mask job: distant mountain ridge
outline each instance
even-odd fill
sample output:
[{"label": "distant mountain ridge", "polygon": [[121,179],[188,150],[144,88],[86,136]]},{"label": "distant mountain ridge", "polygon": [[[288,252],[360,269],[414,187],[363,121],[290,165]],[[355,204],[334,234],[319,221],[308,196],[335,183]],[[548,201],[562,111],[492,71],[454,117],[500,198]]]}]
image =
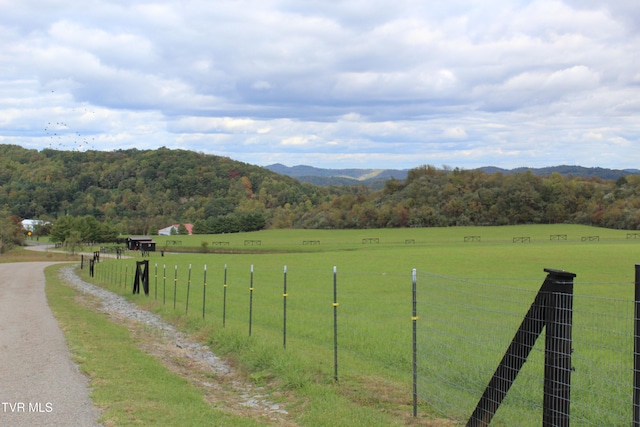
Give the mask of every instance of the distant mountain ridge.
[{"label": "distant mountain ridge", "polygon": [[392,169],[326,169],[303,165],[299,165],[291,167],[278,163],[264,167],[267,169],[282,175],[286,175],[297,179],[301,182],[304,182],[322,186],[333,185],[365,185],[373,187],[379,187],[386,181],[392,178],[400,180],[405,180],[409,169],[400,170]]},{"label": "distant mountain ridge", "polygon": [[[364,185],[379,189],[384,182],[392,178],[403,181],[407,176],[409,169],[327,169],[304,165],[288,166],[278,163],[264,167],[268,170],[295,178],[300,181],[322,186],[333,185]],[[498,173],[509,174],[530,171],[535,175],[546,176],[556,172],[562,175],[571,175],[575,177],[596,177],[609,180],[615,180],[623,176],[640,174],[640,169],[606,169],[608,168],[561,165],[552,167],[534,168],[523,167],[511,169],[506,169],[489,166],[476,168],[487,173]]]},{"label": "distant mountain ridge", "polygon": [[534,174],[540,176],[548,176],[555,172],[564,175],[570,175],[574,177],[595,177],[610,180],[615,180],[621,177],[631,175],[640,174],[640,169],[612,169],[596,167],[588,167],[564,165],[539,168],[531,168],[523,167],[511,169],[505,169],[494,167],[483,167],[478,169],[488,173],[500,172],[504,174],[519,173],[530,171]]}]

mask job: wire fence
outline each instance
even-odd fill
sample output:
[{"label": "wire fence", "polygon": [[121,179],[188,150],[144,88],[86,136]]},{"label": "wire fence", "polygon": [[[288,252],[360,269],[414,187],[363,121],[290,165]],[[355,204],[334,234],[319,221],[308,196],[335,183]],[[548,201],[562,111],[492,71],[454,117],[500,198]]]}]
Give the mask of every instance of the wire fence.
[{"label": "wire fence", "polygon": [[[423,411],[436,414],[463,426],[469,419],[536,296],[535,279],[513,279],[514,286],[495,285],[420,272],[418,276],[418,310],[420,316],[418,346],[418,392]],[[611,294],[633,295],[633,283],[582,284],[576,281],[575,288],[581,290],[573,296],[570,420],[573,425],[614,426],[631,425],[633,420],[634,332],[634,299],[617,299],[585,295],[588,291],[606,287]],[[491,425],[543,426],[544,404],[545,357],[553,357],[545,347],[545,340],[538,340],[492,421]]]},{"label": "wire fence", "polygon": [[[395,398],[421,419],[438,419],[446,425],[466,425],[534,300],[544,276],[534,278],[470,280],[443,276],[420,271],[397,274],[341,271],[339,267],[320,271],[286,268],[256,268],[252,266],[208,265],[171,266],[151,262],[148,268],[149,296],[169,310],[253,337],[261,337],[279,344],[288,351],[304,351],[307,359],[315,360],[320,374],[336,380],[367,377],[386,378],[387,398]],[[632,424],[634,407],[634,330],[636,318],[632,283],[580,283],[578,271],[573,299],[570,420],[573,425],[612,426]],[[543,424],[546,352],[544,338],[536,342],[490,424],[500,426],[538,426]],[[105,260],[96,265],[96,280],[110,286],[132,289],[137,268],[130,260]],[[415,328],[415,359],[413,351],[412,323]],[[411,407],[411,394],[416,396],[416,406]],[[411,282],[417,283],[414,301]],[[412,376],[415,361],[415,382]]]}]

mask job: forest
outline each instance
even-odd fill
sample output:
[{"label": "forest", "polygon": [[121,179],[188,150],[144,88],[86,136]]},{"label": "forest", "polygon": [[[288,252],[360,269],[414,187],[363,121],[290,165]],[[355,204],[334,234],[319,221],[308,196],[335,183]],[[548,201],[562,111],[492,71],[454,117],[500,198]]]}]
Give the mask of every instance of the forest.
[{"label": "forest", "polygon": [[[5,225],[24,219],[40,219],[54,224],[62,218],[71,217],[99,223],[107,235],[156,234],[158,229],[177,223],[193,223],[195,233],[217,233],[259,230],[265,228],[353,228],[424,227],[553,223],[572,223],[634,230],[640,227],[640,175],[631,175],[613,180],[591,177],[577,177],[555,173],[545,176],[535,175],[529,171],[507,174],[423,165],[410,170],[406,180],[388,179],[382,189],[340,185],[320,187],[225,157],[164,147],[154,150],[85,151],[33,150],[13,145],[0,145],[0,215]],[[51,230],[44,228],[38,232],[45,234]]]}]

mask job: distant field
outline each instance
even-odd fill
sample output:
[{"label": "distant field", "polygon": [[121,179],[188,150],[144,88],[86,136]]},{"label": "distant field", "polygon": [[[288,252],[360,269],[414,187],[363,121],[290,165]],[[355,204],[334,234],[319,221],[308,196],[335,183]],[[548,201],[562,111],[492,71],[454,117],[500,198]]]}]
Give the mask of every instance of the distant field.
[{"label": "distant field", "polygon": [[605,278],[621,280],[627,279],[634,264],[640,260],[640,235],[634,231],[614,230],[576,225],[532,225],[528,226],[429,228],[359,230],[267,230],[258,232],[218,235],[154,236],[158,249],[166,249],[166,258],[160,258],[159,252],[152,253],[152,260],[172,263],[185,261],[174,261],[171,249],[197,248],[201,250],[203,241],[207,243],[207,249],[215,253],[189,255],[191,262],[238,265],[254,264],[273,268],[289,265],[301,268],[323,268],[329,270],[335,265],[342,271],[384,272],[398,274],[409,274],[412,268],[435,273],[461,277],[534,277],[541,274],[543,268],[554,268],[568,270],[577,273],[577,281],[599,281]]},{"label": "distant field", "polygon": [[[478,397],[546,275],[544,268],[561,269],[576,273],[575,290],[582,312],[576,313],[577,337],[589,335],[589,327],[617,331],[626,344],[631,325],[609,325],[606,317],[599,325],[590,325],[594,313],[603,314],[616,304],[598,305],[607,299],[633,301],[634,265],[640,261],[640,236],[634,231],[612,230],[576,225],[536,225],[528,226],[349,230],[278,230],[211,236],[154,236],[159,248],[166,248],[165,256],[153,252],[149,258],[151,297],[138,296],[132,299],[171,318],[182,318],[194,329],[206,329],[215,348],[237,354],[251,369],[268,370],[292,386],[310,381],[325,381],[333,376],[333,267],[336,273],[338,303],[341,381],[362,390],[353,399],[380,409],[379,382],[384,383],[390,396],[401,396],[395,410],[409,412],[411,361],[411,270],[417,268],[421,315],[421,330],[426,350],[475,340],[452,338],[468,329],[476,336],[496,336],[484,349],[462,347],[469,356],[454,356],[448,363],[427,368],[444,374],[443,383],[468,381],[469,395],[461,396],[454,385],[432,392],[452,395],[462,406],[445,418],[462,419]],[[272,359],[256,362],[253,350],[237,347],[238,337],[248,336],[250,318],[252,339],[277,353],[283,342],[283,303],[287,302],[287,356],[297,368],[282,371]],[[100,264],[96,280],[129,296],[135,264],[130,260],[107,260]],[[522,391],[511,402],[497,425],[511,425],[525,412],[535,420],[529,425],[538,425],[537,393]],[[201,248],[202,244],[221,253],[172,253],[172,246]],[[431,342],[438,323],[440,330],[450,326],[456,328],[441,343]],[[424,417],[436,416],[438,409],[426,404]],[[521,382],[538,384],[541,378],[538,374]],[[284,298],[284,266],[287,270],[287,294]],[[484,304],[482,313],[468,314]],[[585,412],[593,404],[582,403]],[[466,370],[456,366],[457,357]],[[468,326],[462,319],[470,315]],[[206,300],[202,303],[206,282]],[[223,297],[226,283],[226,307]],[[442,300],[444,311],[437,307]]]}]

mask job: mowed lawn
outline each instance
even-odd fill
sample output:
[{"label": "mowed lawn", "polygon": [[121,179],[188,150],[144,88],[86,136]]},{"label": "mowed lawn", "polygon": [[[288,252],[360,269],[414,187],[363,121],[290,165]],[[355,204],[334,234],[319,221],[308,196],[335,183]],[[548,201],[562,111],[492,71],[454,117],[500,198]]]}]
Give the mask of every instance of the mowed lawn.
[{"label": "mowed lawn", "polygon": [[[580,310],[575,314],[576,336],[580,339],[594,326],[620,337],[622,349],[628,349],[633,324],[619,326],[619,318],[608,320],[606,299],[633,301],[635,264],[640,261],[640,236],[635,231],[613,230],[574,225],[534,225],[526,226],[347,230],[278,230],[210,236],[154,236],[159,250],[144,258],[133,252],[135,259],[101,259],[94,280],[193,331],[205,331],[212,348],[265,377],[277,379],[287,389],[316,396],[318,385],[325,385],[359,408],[388,414],[403,423],[411,412],[411,351],[412,269],[417,271],[420,349],[442,348],[435,357],[421,359],[420,419],[449,418],[463,422],[475,405],[546,275],[544,268],[565,270],[576,274],[574,290]],[[543,397],[537,392],[543,376],[532,368],[530,374],[500,412],[497,425],[509,425],[524,414],[538,425]],[[135,261],[149,260],[150,295],[131,296]],[[577,372],[578,396],[588,395],[583,388],[597,389],[598,384],[581,385],[593,358],[609,358],[589,341],[582,374]],[[295,416],[311,425],[321,425],[308,418],[336,403],[329,399],[307,407]],[[596,392],[587,403],[576,403],[579,420],[591,419],[587,413],[592,402],[607,400]],[[325,425],[340,425],[349,410],[324,413]],[[204,248],[211,253],[173,253],[176,248]],[[614,360],[612,370],[633,369]],[[450,406],[438,404],[441,399],[460,402]],[[533,363],[542,363],[539,353],[532,355]],[[598,403],[604,406],[621,404],[616,401]],[[615,424],[618,413],[608,415]],[[439,381],[436,388],[426,386]],[[593,326],[594,316],[600,323]]]}]

